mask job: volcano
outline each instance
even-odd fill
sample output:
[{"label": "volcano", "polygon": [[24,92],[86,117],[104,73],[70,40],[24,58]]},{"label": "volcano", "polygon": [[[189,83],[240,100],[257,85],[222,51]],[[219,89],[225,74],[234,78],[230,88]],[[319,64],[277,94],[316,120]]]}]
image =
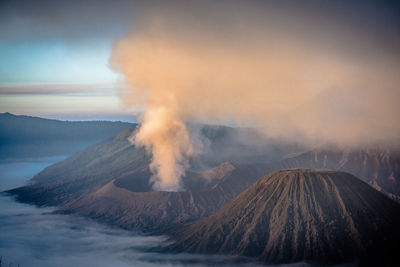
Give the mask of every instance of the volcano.
[{"label": "volcano", "polygon": [[242,255],[256,257],[267,263],[284,263],[306,261],[325,263],[364,262],[369,264],[399,262],[395,255],[400,248],[400,232],[398,228],[400,220],[400,205],[349,173],[326,170],[302,169],[288,169],[274,172],[264,177],[239,195],[214,214],[189,226],[175,237],[176,242],[168,248],[174,252],[219,253]]}]

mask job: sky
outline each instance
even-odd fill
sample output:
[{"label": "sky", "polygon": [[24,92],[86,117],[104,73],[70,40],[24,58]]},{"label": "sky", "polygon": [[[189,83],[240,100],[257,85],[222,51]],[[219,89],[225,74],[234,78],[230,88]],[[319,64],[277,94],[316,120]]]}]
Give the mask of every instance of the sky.
[{"label": "sky", "polygon": [[109,68],[108,62],[112,49],[113,42],[123,35],[130,24],[133,7],[128,1],[115,4],[99,1],[34,1],[6,1],[0,1],[0,112],[6,112],[64,119],[106,119],[135,121],[131,117],[133,110],[125,107],[120,102],[116,84],[120,78],[116,73]]},{"label": "sky", "polygon": [[178,18],[173,27],[177,34],[199,31],[204,35],[221,35],[227,38],[238,28],[249,26],[231,18],[235,16],[244,18],[250,14],[254,17],[251,27],[255,24],[263,27],[266,17],[274,17],[270,19],[283,27],[278,30],[296,37],[296,32],[300,33],[327,50],[334,47],[352,55],[359,53],[359,60],[370,60],[375,57],[383,61],[398,60],[399,30],[399,3],[395,1],[191,1],[121,1],[67,1],[55,0],[21,1],[2,0],[0,4],[0,112],[8,112],[56,118],[78,119],[103,118],[122,118],[127,119],[129,115],[143,111],[143,106],[130,104],[125,101],[121,81],[125,80],[124,74],[110,67],[110,58],[113,53],[113,48],[120,39],[137,31],[142,32],[142,26],[151,16],[174,17],[166,14],[176,13]]}]

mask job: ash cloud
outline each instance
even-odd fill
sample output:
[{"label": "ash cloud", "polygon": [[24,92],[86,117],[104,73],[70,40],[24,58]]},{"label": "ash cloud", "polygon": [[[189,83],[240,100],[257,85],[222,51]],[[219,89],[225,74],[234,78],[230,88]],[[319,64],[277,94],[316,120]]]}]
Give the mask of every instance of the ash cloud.
[{"label": "ash cloud", "polygon": [[188,158],[200,150],[194,145],[199,138],[187,131],[187,123],[192,120],[209,123],[231,121],[239,125],[255,127],[268,136],[300,141],[306,144],[334,144],[344,146],[357,146],[398,142],[400,127],[398,116],[400,109],[396,102],[399,98],[400,66],[396,52],[383,49],[376,40],[367,45],[368,34],[354,34],[354,27],[339,24],[335,27],[335,20],[320,21],[320,15],[314,18],[308,16],[307,12],[283,9],[276,6],[268,7],[257,5],[251,6],[238,2],[207,4],[161,6],[148,10],[129,35],[116,42],[109,64],[117,71],[123,74],[125,86],[120,92],[121,98],[127,105],[145,109],[140,130],[133,141],[149,149],[153,157],[152,167],[156,190],[180,190],[180,177],[184,174]]}]

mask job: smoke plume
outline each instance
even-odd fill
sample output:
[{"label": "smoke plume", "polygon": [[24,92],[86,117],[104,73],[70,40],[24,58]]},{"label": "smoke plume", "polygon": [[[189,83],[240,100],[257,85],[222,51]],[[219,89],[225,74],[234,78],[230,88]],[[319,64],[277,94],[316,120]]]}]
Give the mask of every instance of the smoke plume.
[{"label": "smoke plume", "polygon": [[322,142],[350,146],[392,141],[400,135],[398,116],[400,109],[396,102],[400,98],[399,87],[399,64],[377,53],[371,53],[370,48],[357,45],[362,41],[329,28],[331,35],[326,35],[327,25],[321,28],[305,20],[277,20],[275,15],[262,17],[254,10],[242,10],[240,14],[224,15],[232,10],[209,13],[188,8],[187,12],[158,10],[151,12],[146,19],[140,22],[130,34],[116,43],[110,63],[114,69],[123,74],[127,86],[121,93],[121,97],[127,105],[144,109],[141,127],[134,140],[136,144],[145,146],[153,155],[152,169],[156,188],[162,190],[180,190],[180,177],[184,174],[188,158],[198,150],[187,128],[187,122],[193,120],[210,123],[229,121],[242,125],[255,127],[271,137],[296,138],[308,143]]}]

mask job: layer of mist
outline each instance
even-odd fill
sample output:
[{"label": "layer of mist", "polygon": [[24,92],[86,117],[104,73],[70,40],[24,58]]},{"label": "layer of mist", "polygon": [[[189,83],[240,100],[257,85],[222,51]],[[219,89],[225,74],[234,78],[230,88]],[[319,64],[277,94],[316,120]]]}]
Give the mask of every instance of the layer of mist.
[{"label": "layer of mist", "polygon": [[2,158],[0,162],[0,171],[1,175],[0,182],[0,192],[4,191],[18,187],[23,186],[32,175],[37,173],[46,167],[65,159],[67,156],[55,156],[53,157],[35,158],[13,159]]},{"label": "layer of mist", "polygon": [[[0,195],[0,254],[5,265],[28,267],[33,266],[53,267],[82,266],[102,266],[113,267],[136,266],[207,266],[211,265],[234,266],[254,266],[255,262],[251,260],[227,256],[218,256],[187,254],[170,254],[150,252],[151,248],[164,246],[169,244],[166,236],[146,236],[136,233],[108,227],[79,216],[50,214],[55,209],[47,208],[39,208],[29,205],[15,202],[12,198],[5,195]],[[60,158],[45,158],[26,161],[10,161],[0,163],[1,176],[0,183],[1,190],[8,189],[22,184],[43,168]]]}]

